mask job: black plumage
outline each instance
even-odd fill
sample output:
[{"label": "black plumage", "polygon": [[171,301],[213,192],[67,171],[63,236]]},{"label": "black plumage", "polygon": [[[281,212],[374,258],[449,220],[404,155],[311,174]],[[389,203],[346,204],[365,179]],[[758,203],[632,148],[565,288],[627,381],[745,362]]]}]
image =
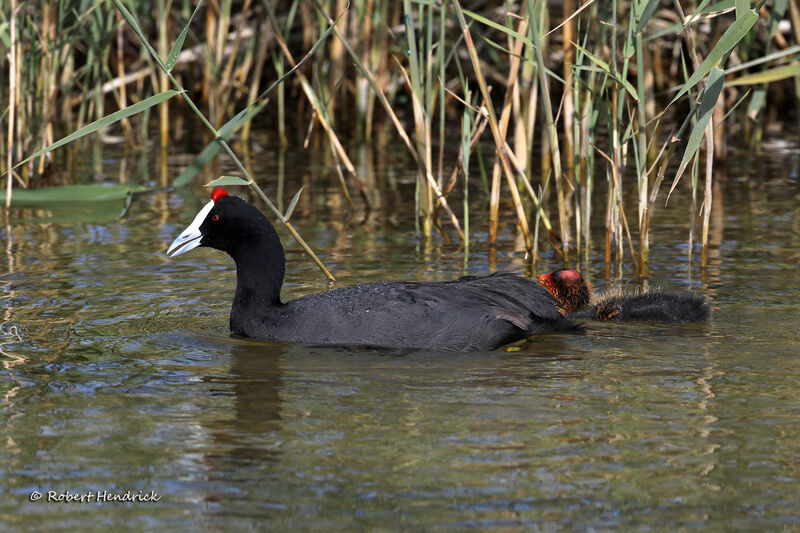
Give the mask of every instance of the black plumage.
[{"label": "black plumage", "polygon": [[654,291],[638,294],[606,296],[582,308],[567,314],[570,318],[601,320],[624,321],[644,321],[670,323],[675,322],[695,322],[708,320],[710,316],[710,309],[702,297],[686,292],[674,292]]},{"label": "black plumage", "polygon": [[710,319],[710,308],[702,296],[686,292],[669,292],[661,290],[655,290],[637,294],[620,294],[594,295],[589,282],[575,269],[561,269],[550,273],[537,276],[540,282],[564,307],[566,316],[570,318],[609,321],[689,322],[704,321]]},{"label": "black plumage", "polygon": [[[237,271],[237,285],[230,316],[230,332],[241,336],[304,344],[361,344],[392,347],[421,348],[450,351],[490,350],[535,334],[577,328],[575,324],[563,317],[559,303],[538,283],[515,274],[494,274],[486,276],[469,276],[446,282],[380,282],[352,285],[282,303],[279,297],[285,270],[284,252],[274,227],[258,209],[240,198],[220,194],[199,227],[199,245],[212,247],[226,252],[235,260]],[[191,241],[190,249],[197,245],[186,230],[171,247]],[[188,250],[177,248],[175,255]]]}]

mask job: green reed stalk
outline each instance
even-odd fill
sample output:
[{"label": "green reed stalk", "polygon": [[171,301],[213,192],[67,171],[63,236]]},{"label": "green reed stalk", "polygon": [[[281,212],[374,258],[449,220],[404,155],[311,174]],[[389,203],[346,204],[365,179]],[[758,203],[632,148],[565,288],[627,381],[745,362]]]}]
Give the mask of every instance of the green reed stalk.
[{"label": "green reed stalk", "polygon": [[[584,53],[589,38],[591,25],[589,24],[584,29],[582,38],[583,46],[577,49],[573,66],[574,74],[572,89],[575,106],[575,118],[573,130],[574,163],[577,189],[576,210],[576,248],[579,265],[582,259],[584,264],[588,266],[588,261],[590,245],[591,191],[593,168],[587,161],[591,159],[593,153],[592,146],[595,140],[589,135],[595,131],[593,100],[593,94],[596,71],[588,70],[588,76],[583,68],[586,57]],[[596,2],[592,8],[592,21],[596,16],[597,6]]]},{"label": "green reed stalk", "polygon": [[[605,252],[606,264],[606,275],[608,279],[611,266],[610,261],[612,254],[611,247],[613,243],[611,237],[615,235],[617,244],[621,244],[621,236],[619,230],[619,218],[618,207],[615,200],[617,196],[616,186],[619,181],[617,176],[621,163],[620,128],[621,128],[618,110],[621,88],[615,83],[611,89],[610,126],[611,158],[606,157],[610,164],[607,176],[611,178],[608,192],[606,226],[606,248]],[[611,36],[611,72],[617,74],[617,2],[612,2]],[[621,246],[618,246],[617,258],[621,259]]]},{"label": "green reed stalk", "polygon": [[[571,16],[575,9],[575,0],[563,0],[562,5],[563,18],[567,22],[563,25],[562,34],[563,70],[564,84],[562,117],[564,134],[564,154],[567,165],[567,171],[572,177],[572,183],[580,181],[575,177],[574,150],[574,130],[573,126],[575,110],[575,103],[573,89],[573,66],[575,62],[575,48],[573,44],[576,38],[575,21]],[[580,227],[578,220],[576,230]],[[579,216],[579,212],[575,214]]]},{"label": "green reed stalk", "polygon": [[[425,82],[420,67],[420,59],[414,27],[414,14],[410,0],[403,0],[403,2],[408,51],[408,69],[407,78],[410,89],[416,134],[416,150],[419,156],[418,162],[417,195],[419,200],[417,216],[421,218],[423,234],[427,237],[431,237],[433,225],[432,214],[433,209],[432,192],[427,178],[431,173],[431,141],[429,123],[424,107],[425,97]],[[424,10],[424,5],[419,5],[419,11]]]},{"label": "green reed stalk", "polygon": [[526,158],[525,167],[532,177],[533,173],[535,152],[534,147],[537,111],[538,109],[539,79],[536,64],[532,58],[534,51],[531,46],[526,48],[526,65],[530,65],[530,72],[528,76],[524,76],[525,72],[523,72],[525,83],[529,88],[527,96],[527,114],[525,121],[526,145],[524,154]]},{"label": "green reed stalk", "polygon": [[9,97],[7,145],[6,161],[7,173],[6,206],[8,215],[11,202],[14,171],[13,170],[13,151],[15,135],[16,93],[17,95],[17,68],[16,39],[17,23],[16,19],[17,15],[17,5],[16,0],[10,0],[9,35],[10,40],[9,47]]},{"label": "green reed stalk", "polygon": [[570,238],[570,232],[566,209],[564,177],[561,165],[561,159],[558,136],[552,110],[553,109],[547,77],[547,69],[541,49],[538,45],[541,39],[538,21],[534,7],[533,0],[526,0],[528,16],[531,22],[529,26],[530,33],[535,46],[535,55],[539,76],[539,83],[545,116],[545,120],[552,157],[553,172],[556,189],[561,241],[563,245],[563,252],[564,260],[568,261]]},{"label": "green reed stalk", "polygon": [[[469,52],[470,58],[483,101],[488,113],[488,118],[496,148],[496,153],[502,167],[503,172],[509,185],[521,230],[525,241],[527,250],[532,250],[532,241],[525,213],[517,190],[505,147],[504,134],[500,128],[489,93],[469,27],[466,22],[458,0],[452,0],[452,5],[457,17],[458,23],[464,37],[465,44]],[[512,69],[512,73],[518,70],[519,55],[512,57],[512,63],[516,61],[518,69]],[[489,244],[493,245],[496,241],[492,240],[491,227],[490,229]]]},{"label": "green reed stalk", "polygon": [[[640,234],[640,238],[648,234],[650,222],[654,213],[657,196],[673,154],[678,145],[678,141],[693,122],[694,113],[690,112],[687,116],[677,132],[671,132],[666,139],[654,161],[652,166],[648,172],[648,174],[652,172],[657,168],[657,172],[651,188],[648,203],[643,221],[643,226]],[[690,222],[689,248],[688,257],[689,262],[691,263],[693,232],[694,228],[694,213],[696,210],[696,179],[697,177],[696,166],[693,166],[692,176],[693,178],[693,188],[692,201],[689,214]],[[691,110],[694,111],[694,105]]]},{"label": "green reed stalk", "polygon": [[437,86],[439,90],[438,98],[439,100],[439,141],[438,174],[438,185],[440,189],[443,187],[443,176],[446,116],[445,86],[446,74],[445,69],[446,65],[444,52],[445,48],[446,26],[447,0],[443,0],[439,13],[439,41],[437,44],[436,64],[438,68]]},{"label": "green reed stalk", "polygon": [[644,226],[644,220],[648,203],[647,145],[647,119],[645,105],[647,94],[647,89],[645,85],[645,63],[642,30],[647,21],[642,18],[645,1],[635,0],[631,12],[631,23],[635,49],[637,72],[636,76],[638,101],[637,100],[638,155],[636,159],[639,197],[638,215],[639,227],[641,234],[639,256],[639,276],[644,278],[649,260],[649,234]]},{"label": "green reed stalk", "polygon": [[[473,112],[470,106],[464,106],[462,117],[460,163],[463,175],[463,182],[464,186],[463,195],[464,255],[464,270],[467,267],[469,255],[469,167],[472,144],[472,120]],[[467,102],[471,101],[471,94],[466,86],[465,96]]]}]

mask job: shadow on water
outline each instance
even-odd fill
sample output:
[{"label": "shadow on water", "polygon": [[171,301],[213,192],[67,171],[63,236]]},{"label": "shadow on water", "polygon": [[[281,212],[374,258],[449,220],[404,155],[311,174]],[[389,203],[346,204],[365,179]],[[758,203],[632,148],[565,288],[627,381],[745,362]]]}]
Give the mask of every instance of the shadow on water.
[{"label": "shadow on water", "polygon": [[257,343],[236,342],[230,346],[231,360],[229,373],[217,376],[206,376],[202,379],[210,385],[209,390],[212,395],[232,399],[232,410],[207,426],[215,451],[205,456],[205,463],[222,478],[239,468],[247,469],[253,465],[265,461],[276,461],[280,451],[268,445],[280,427],[282,405],[280,396],[281,380],[280,359],[287,349],[280,345],[271,345],[269,351]]},{"label": "shadow on water", "polygon": [[[556,369],[547,369],[547,363],[579,360],[577,355],[551,355],[555,353],[564,353],[566,345],[555,338],[544,343],[546,355],[522,355],[519,345],[511,352],[493,352],[469,354],[437,353],[423,350],[359,346],[297,346],[232,338],[227,342],[212,337],[206,342],[219,343],[219,348],[230,351],[230,368],[225,374],[204,376],[203,381],[209,385],[209,392],[215,397],[232,399],[233,408],[218,420],[206,426],[218,449],[205,458],[215,471],[226,472],[231,466],[244,467],[266,460],[278,460],[279,451],[264,445],[280,428],[284,382],[283,374],[310,376],[311,381],[322,380],[347,386],[347,377],[362,380],[399,380],[407,384],[432,376],[449,378],[441,385],[448,386],[468,379],[475,383],[497,383],[509,375],[522,380],[575,378],[576,374]],[[512,365],[517,369],[499,376],[493,370],[500,366],[507,368]]]}]

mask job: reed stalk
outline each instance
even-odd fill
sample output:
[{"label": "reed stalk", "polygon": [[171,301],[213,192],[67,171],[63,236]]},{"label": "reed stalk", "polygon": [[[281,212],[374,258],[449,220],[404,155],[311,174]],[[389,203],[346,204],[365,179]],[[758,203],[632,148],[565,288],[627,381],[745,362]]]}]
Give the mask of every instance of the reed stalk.
[{"label": "reed stalk", "polygon": [[[513,103],[514,90],[517,84],[520,68],[520,59],[524,43],[522,39],[514,39],[510,53],[511,58],[503,105],[498,126],[499,134],[504,146],[498,148],[498,154],[502,154],[505,150],[506,157],[511,157],[512,153],[506,141]],[[522,230],[527,250],[532,251],[532,242],[527,223],[527,217],[521,207],[516,183],[511,173],[504,173],[500,163],[502,156],[498,156],[495,161],[493,169],[493,192],[496,181],[499,195],[499,178],[502,172],[506,177],[517,209],[517,214]],[[520,35],[525,35],[528,23],[524,18],[520,18],[516,31]]]},{"label": "reed stalk", "polygon": [[563,24],[562,35],[564,94],[563,110],[562,114],[564,137],[564,156],[567,163],[567,170],[573,177],[573,182],[578,182],[575,178],[574,151],[573,137],[572,137],[575,108],[573,88],[573,66],[575,62],[575,48],[573,43],[576,39],[575,20],[572,16],[575,10],[575,0],[564,0],[562,4],[563,19],[567,22]]},{"label": "reed stalk", "polygon": [[[254,67],[248,88],[247,107],[253,106],[257,100],[259,87],[263,72],[263,67],[265,63],[271,38],[268,22],[264,21],[258,27],[255,39],[258,43],[254,61]],[[278,93],[278,119],[279,137],[281,141],[281,146],[284,151],[288,143],[285,132],[285,84],[280,84],[277,89]],[[276,53],[272,60],[279,78],[284,74],[283,63]],[[242,127],[241,140],[246,143],[249,138],[252,122],[248,120]],[[294,1],[293,8],[298,3]],[[290,14],[295,11],[290,10]]]},{"label": "reed stalk", "polygon": [[[469,232],[470,228],[469,221],[469,178],[470,158],[473,147],[473,140],[477,131],[473,126],[473,112],[470,106],[465,106],[463,112],[462,118],[461,143],[459,156],[460,160],[460,166],[462,170],[464,191],[463,195],[464,255],[464,265],[465,271],[468,262],[470,246],[469,237]],[[471,101],[471,92],[466,87],[465,95],[467,102]]]},{"label": "reed stalk", "polygon": [[16,0],[10,0],[9,33],[10,37],[9,50],[9,96],[7,120],[8,125],[7,134],[6,161],[7,182],[6,197],[6,208],[10,208],[11,202],[13,181],[14,171],[13,172],[15,130],[17,82],[17,45],[16,41],[17,31],[16,23],[17,13],[17,5]]},{"label": "reed stalk", "polygon": [[[125,79],[126,71],[124,56],[124,20],[119,12],[115,12],[117,23],[116,55],[117,77]],[[126,108],[128,104],[127,84],[120,83],[116,95],[118,107],[122,109]],[[124,134],[129,144],[134,144],[133,128],[128,118],[123,118],[121,122]],[[54,139],[50,139],[46,144],[51,144]]]},{"label": "reed stalk", "polygon": [[645,210],[648,204],[648,191],[649,187],[647,169],[647,147],[648,143],[647,118],[645,106],[647,91],[645,80],[645,49],[643,45],[642,28],[642,18],[643,14],[641,10],[645,8],[645,2],[634,1],[631,13],[631,24],[633,31],[637,70],[636,74],[638,102],[636,110],[638,151],[636,160],[639,198],[638,207],[638,218],[640,233],[639,267],[638,272],[639,277],[644,277],[649,259],[649,233],[644,226]]},{"label": "reed stalk", "polygon": [[[575,56],[575,77],[574,88],[576,107],[576,116],[574,149],[577,160],[576,167],[578,198],[576,210],[576,243],[578,262],[588,266],[591,245],[590,226],[592,210],[592,196],[594,180],[594,152],[592,147],[595,143],[594,134],[599,114],[595,106],[595,93],[602,94],[602,89],[597,87],[597,70],[584,70],[585,63],[589,61],[583,50],[579,48]],[[585,26],[583,38],[584,50],[588,42],[589,35],[597,30],[597,22],[598,4],[593,2],[590,13],[590,23]]]},{"label": "reed stalk", "polygon": [[[348,173],[355,182],[360,185],[354,166],[332,126],[326,108],[306,77],[299,69],[296,74],[305,95],[315,112],[315,117],[326,133],[333,153],[337,160],[343,164]],[[280,48],[291,67],[295,69],[298,65],[285,42],[277,29],[276,22],[274,16],[270,16],[270,20],[273,27],[273,33]],[[355,208],[345,181],[339,174],[343,192],[351,208]],[[368,200],[364,194],[365,203]]]},{"label": "reed stalk", "polygon": [[[484,106],[488,113],[488,119],[496,149],[496,154],[510,188],[520,228],[528,251],[532,251],[533,245],[526,217],[513,176],[505,147],[504,134],[501,130],[494,109],[471,34],[458,0],[452,0],[451,4],[455,12],[459,25],[464,37],[465,44],[469,52],[471,62],[482,97]],[[493,241],[491,232],[489,238],[489,245],[496,245],[496,230]]]},{"label": "reed stalk", "polygon": [[[127,109],[162,94],[158,115],[159,143],[164,148],[174,135],[170,128],[184,118],[177,107],[168,108],[168,86],[191,89],[202,72],[202,97],[186,104],[216,139],[178,179],[184,184],[228,144],[241,126],[240,141],[249,139],[250,119],[267,104],[258,90],[263,77],[294,72],[293,87],[277,83],[277,127],[282,148],[288,147],[286,121],[312,110],[313,142],[329,147],[345,199],[354,207],[348,187],[356,186],[366,202],[373,186],[360,180],[342,141],[352,128],[359,138],[384,143],[397,135],[417,165],[422,233],[429,235],[443,211],[465,240],[464,254],[469,254],[468,210],[464,205],[464,230],[446,200],[454,190],[475,200],[468,178],[477,176],[489,203],[489,246],[496,246],[503,205],[511,206],[527,251],[538,252],[539,223],[547,230],[554,250],[566,261],[590,265],[592,209],[597,209],[595,175],[607,173],[605,258],[620,263],[627,248],[639,277],[647,276],[655,202],[678,142],[664,143],[656,90],[691,105],[690,117],[675,135],[687,134],[683,159],[669,190],[674,190],[685,170],[691,175],[692,223],[702,202],[702,266],[707,262],[715,161],[720,161],[730,130],[720,124],[739,120],[756,152],[772,104],[767,96],[774,83],[788,83],[798,95],[800,12],[794,3],[735,0],[727,5],[702,1],[695,9],[673,0],[680,19],[676,24],[655,0],[627,0],[550,3],[534,0],[519,3],[517,12],[476,4],[476,13],[463,9],[458,1],[432,2],[359,0],[345,17],[331,22],[319,2],[286,1],[286,10],[276,14],[274,2],[220,0],[203,8],[205,30],[184,50],[185,31],[179,36],[180,46],[169,48],[170,21],[189,17],[189,1],[126,2],[142,21],[136,36],[145,44],[137,57],[120,13],[109,16],[110,3],[98,2],[82,13],[69,12],[65,3],[8,3],[11,15],[0,19],[1,72],[8,85],[0,106],[5,138],[0,149],[8,167],[41,145],[55,147],[54,132],[64,128],[83,133],[105,123],[105,105],[116,99],[126,140],[131,143],[147,138],[146,122],[134,136]],[[310,69],[298,73],[287,43],[303,42],[310,49],[321,29],[336,38]],[[16,178],[21,183],[50,171],[53,154],[43,148],[35,162],[18,163],[7,184],[7,203]],[[723,86],[753,85],[748,110],[733,114],[726,110]],[[495,155],[489,179],[480,150],[470,157],[487,125],[491,129]],[[452,168],[447,160],[448,122],[462,118],[458,155]],[[345,11],[346,0],[327,0],[324,7]],[[224,126],[217,126],[243,102],[247,107]],[[636,212],[638,235],[633,235],[627,215]],[[689,52],[685,76],[680,80],[683,49]],[[100,145],[96,145],[96,170],[102,173]],[[792,34],[777,31],[783,21],[791,23]],[[470,68],[466,75],[460,65],[468,56]],[[533,178],[535,167],[541,168],[543,179]],[[500,202],[507,186],[511,202]],[[529,217],[534,215],[536,227],[531,235]],[[546,153],[533,153],[538,141]],[[698,32],[700,22],[711,32]]]},{"label": "reed stalk", "polygon": [[[539,76],[539,85],[543,102],[543,109],[545,116],[545,124],[547,129],[549,146],[552,156],[552,162],[553,174],[557,197],[557,202],[559,217],[560,235],[563,246],[563,259],[568,262],[570,241],[570,232],[566,208],[564,176],[561,165],[561,157],[558,136],[552,110],[553,109],[546,72],[547,70],[543,54],[540,46],[534,46],[535,57]],[[527,13],[531,21],[529,28],[534,44],[539,43],[541,38],[535,10],[533,0],[526,0]]]},{"label": "reed stalk", "polygon": [[[421,219],[423,233],[428,239],[432,235],[433,221],[433,192],[428,182],[431,175],[431,137],[429,116],[424,108],[425,82],[420,65],[421,59],[414,27],[414,13],[412,9],[410,0],[404,0],[403,4],[408,51],[408,73],[400,66],[407,81],[410,91],[416,135],[416,151],[418,155],[418,173],[416,189],[417,205],[418,209],[417,216]],[[420,13],[424,11],[424,6],[419,6]]]},{"label": "reed stalk", "polygon": [[[169,47],[167,43],[168,35],[168,21],[172,0],[157,0],[157,22],[158,32],[157,49],[160,57],[167,57],[169,51]],[[162,152],[166,151],[169,141],[169,103],[165,101],[159,107],[159,133],[160,145]],[[158,75],[158,87],[159,93],[169,89],[169,80],[166,72],[162,70]]]}]

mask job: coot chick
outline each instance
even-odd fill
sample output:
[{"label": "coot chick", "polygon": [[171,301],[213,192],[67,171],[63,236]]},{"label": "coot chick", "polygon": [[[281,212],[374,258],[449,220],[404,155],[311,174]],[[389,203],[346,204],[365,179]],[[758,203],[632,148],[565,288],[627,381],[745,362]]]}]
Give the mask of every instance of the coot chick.
[{"label": "coot chick", "polygon": [[258,209],[241,198],[227,195],[225,189],[217,188],[189,226],[174,241],[166,253],[172,258],[201,245],[227,252],[236,261],[237,285],[230,316],[230,333],[240,336],[302,344],[367,345],[453,351],[491,350],[538,333],[574,329],[578,326],[561,315],[559,302],[539,283],[514,274],[494,274],[486,276],[470,276],[447,282],[377,282],[352,285],[282,303],[280,295],[285,269],[284,251],[274,227]]},{"label": "coot chick", "polygon": [[566,311],[565,315],[570,318],[610,321],[690,322],[709,320],[711,310],[702,297],[686,292],[677,292],[651,291],[639,294],[620,295],[614,294],[597,297],[593,295],[590,283],[575,269],[563,269],[538,276],[540,282],[562,305]]}]

